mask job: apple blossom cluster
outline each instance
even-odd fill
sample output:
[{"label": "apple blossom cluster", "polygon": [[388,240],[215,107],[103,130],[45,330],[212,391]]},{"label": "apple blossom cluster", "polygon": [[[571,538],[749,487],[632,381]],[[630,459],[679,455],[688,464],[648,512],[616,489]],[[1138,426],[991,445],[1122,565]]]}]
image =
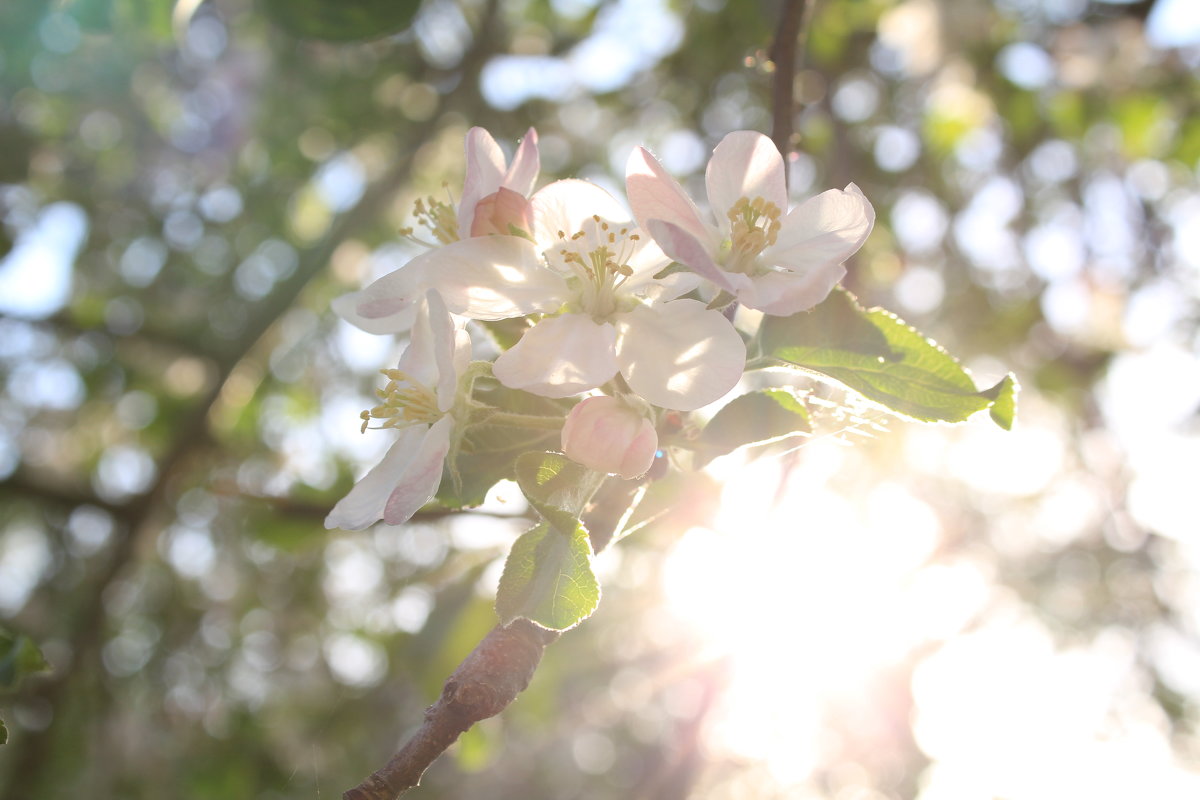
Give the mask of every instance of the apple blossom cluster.
[{"label": "apple blossom cluster", "polygon": [[[750,130],[731,133],[716,147],[706,170],[707,214],[643,147],[629,158],[626,181],[629,209],[602,188],[580,179],[557,180],[535,191],[539,169],[536,132],[529,130],[509,163],[489,132],[475,127],[467,133],[465,179],[458,206],[431,198],[417,202],[414,216],[422,232],[409,227],[401,233],[427,250],[373,283],[334,302],[334,311],[351,323],[374,334],[407,334],[409,343],[396,368],[382,371],[387,379],[376,407],[363,412],[363,426],[397,430],[396,442],[328,516],[325,526],[360,530],[381,519],[392,525],[404,522],[437,493],[447,458],[474,420],[489,418],[471,396],[472,381],[482,373],[470,366],[473,334],[477,350],[497,350],[489,374],[504,387],[565,403],[560,445],[566,456],[590,469],[632,479],[648,471],[659,447],[654,422],[665,411],[688,412],[718,401],[738,384],[746,365],[745,339],[732,322],[734,302],[769,315],[792,315],[822,302],[846,272],[841,263],[860,248],[874,225],[874,210],[856,186],[831,190],[789,208],[783,158],[769,138]],[[492,323],[521,319],[519,337],[507,348],[488,332]],[[582,397],[567,411],[565,398]]]}]

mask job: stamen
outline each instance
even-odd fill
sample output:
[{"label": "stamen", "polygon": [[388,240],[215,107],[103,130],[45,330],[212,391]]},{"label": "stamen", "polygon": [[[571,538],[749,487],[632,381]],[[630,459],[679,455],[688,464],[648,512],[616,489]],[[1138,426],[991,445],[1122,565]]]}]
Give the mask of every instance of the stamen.
[{"label": "stamen", "polygon": [[428,230],[435,241],[431,242],[415,235],[413,227],[400,228],[400,236],[430,249],[457,241],[460,237],[458,228],[457,213],[452,200],[444,202],[431,197],[419,198],[414,202],[413,216],[420,225]]},{"label": "stamen", "polygon": [[375,393],[382,402],[370,409],[362,411],[359,416],[363,420],[361,432],[365,432],[373,419],[383,422],[377,428],[402,428],[417,424],[433,423],[442,417],[443,413],[438,406],[435,392],[399,369],[386,369],[379,371],[390,380],[382,389],[376,389]]},{"label": "stamen", "polygon": [[759,254],[768,247],[776,243],[782,224],[780,218],[782,214],[781,209],[761,196],[750,199],[742,196],[729,210],[727,216],[730,222],[730,240],[731,262],[728,267],[733,271],[748,273],[755,271]]}]

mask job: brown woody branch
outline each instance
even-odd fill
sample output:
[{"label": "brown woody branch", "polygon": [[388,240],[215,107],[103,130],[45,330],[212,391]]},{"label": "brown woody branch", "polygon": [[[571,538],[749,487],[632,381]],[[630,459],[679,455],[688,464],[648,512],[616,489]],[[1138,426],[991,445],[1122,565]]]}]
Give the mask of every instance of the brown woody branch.
[{"label": "brown woody branch", "polygon": [[496,626],[466,658],[445,683],[440,698],[426,710],[423,724],[398,753],[382,768],[342,795],[344,800],[392,800],[404,791],[415,786],[432,762],[474,724],[501,712],[527,687],[547,645],[558,638],[559,633],[545,630],[524,619],[519,619],[506,626]]},{"label": "brown woody branch", "polygon": [[802,36],[807,29],[816,0],[784,0],[775,39],[769,51],[769,57],[773,65],[772,99],[773,111],[772,140],[786,160],[791,151],[796,103],[795,98],[795,77],[798,63],[802,62],[803,50]]}]

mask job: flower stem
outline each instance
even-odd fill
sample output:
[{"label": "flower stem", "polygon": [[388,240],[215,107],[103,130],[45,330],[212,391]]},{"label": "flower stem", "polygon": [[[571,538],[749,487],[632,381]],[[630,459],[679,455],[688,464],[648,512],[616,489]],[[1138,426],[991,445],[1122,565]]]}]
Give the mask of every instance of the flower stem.
[{"label": "flower stem", "polygon": [[521,414],[512,412],[496,411],[485,416],[483,421],[487,423],[507,426],[549,430],[555,430],[562,427],[564,420],[560,417],[553,417]]}]

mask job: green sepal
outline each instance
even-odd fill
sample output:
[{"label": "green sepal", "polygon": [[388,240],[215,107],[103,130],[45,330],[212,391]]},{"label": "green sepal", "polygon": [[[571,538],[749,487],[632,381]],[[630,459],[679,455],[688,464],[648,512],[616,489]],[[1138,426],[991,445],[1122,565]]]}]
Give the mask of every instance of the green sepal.
[{"label": "green sepal", "polygon": [[726,308],[732,303],[736,301],[736,296],[723,290],[707,304],[706,309],[711,310],[721,310]]},{"label": "green sepal", "polygon": [[793,366],[823,374],[896,413],[924,422],[961,422],[982,409],[990,409],[992,419],[1003,428],[1010,429],[1015,419],[1017,382],[1011,373],[993,387],[980,391],[964,368],[948,352],[884,309],[864,310],[849,292],[837,288],[828,299],[810,311],[786,317],[766,316],[758,333],[763,355]]},{"label": "green sepal", "polygon": [[683,272],[690,272],[691,270],[680,262],[673,261],[652,276],[654,280],[661,280],[671,275]]},{"label": "green sepal", "polygon": [[592,547],[586,529],[577,521],[573,531],[564,532],[544,521],[517,539],[506,561],[497,592],[496,610],[504,625],[521,616],[549,630],[564,630],[574,627],[593,613],[600,600],[600,586],[591,568]]}]

